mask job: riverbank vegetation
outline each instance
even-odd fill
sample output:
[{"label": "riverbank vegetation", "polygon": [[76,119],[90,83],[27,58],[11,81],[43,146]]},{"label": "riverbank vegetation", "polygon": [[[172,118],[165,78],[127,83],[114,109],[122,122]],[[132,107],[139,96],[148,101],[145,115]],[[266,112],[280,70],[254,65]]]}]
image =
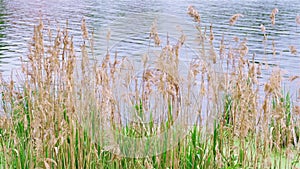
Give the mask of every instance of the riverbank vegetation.
[{"label": "riverbank vegetation", "polygon": [[[255,62],[255,54],[249,52],[246,40],[234,39],[235,45],[231,45],[222,38],[218,49],[213,45],[215,40],[212,26],[206,29],[201,26],[201,17],[193,7],[189,7],[188,12],[194,19],[200,48],[198,58],[192,58],[183,71],[180,65],[180,50],[184,45],[186,37],[183,32],[175,44],[167,43],[163,45],[154,21],[149,34],[150,43],[161,50],[154,59],[146,54],[140,58],[143,70],[137,70],[129,57],[122,57],[108,49],[104,59],[94,55],[94,32],[89,32],[83,18],[81,53],[75,47],[68,25],[64,28],[58,28],[55,33],[41,22],[34,29],[34,35],[31,42],[28,56],[22,59],[22,72],[18,77],[18,83],[12,80],[1,79],[1,103],[3,114],[0,118],[0,168],[172,168],[300,168],[299,137],[300,109],[291,96],[295,94],[283,89],[282,72],[279,67],[273,66],[271,75],[264,74],[263,70],[267,65]],[[235,14],[229,21],[232,26],[242,18],[242,14]],[[278,11],[274,9],[271,15],[271,22],[275,24],[275,16]],[[163,138],[161,142],[153,138],[158,135]],[[298,80],[296,76],[290,78],[293,82]],[[263,39],[267,41],[267,34],[262,34]],[[142,138],[143,144],[136,140]],[[107,41],[109,42],[110,36],[108,32]],[[177,127],[173,132],[173,126]]]}]

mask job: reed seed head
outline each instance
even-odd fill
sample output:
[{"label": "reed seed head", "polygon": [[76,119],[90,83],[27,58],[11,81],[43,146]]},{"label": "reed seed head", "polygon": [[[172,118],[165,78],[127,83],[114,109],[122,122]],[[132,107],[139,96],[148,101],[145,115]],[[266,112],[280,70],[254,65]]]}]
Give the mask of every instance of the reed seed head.
[{"label": "reed seed head", "polygon": [[265,33],[266,31],[266,29],[264,25],[262,23],[260,26],[262,32]]},{"label": "reed seed head", "polygon": [[239,18],[239,17],[243,17],[243,15],[238,13],[239,14],[235,14],[232,16],[231,17],[229,22],[230,26],[233,26]]},{"label": "reed seed head", "polygon": [[188,9],[188,14],[192,17],[194,18],[195,22],[196,22],[200,23],[201,21],[201,20],[200,16],[198,12],[194,7],[195,6],[189,6]]},{"label": "reed seed head", "polygon": [[300,106],[299,105],[295,105],[294,107],[294,111],[295,115],[300,116]]},{"label": "reed seed head", "polygon": [[291,76],[290,78],[289,76],[289,81],[291,81],[291,82],[299,78],[300,78],[300,76]]},{"label": "reed seed head", "polygon": [[297,25],[300,25],[300,15],[297,15],[295,19]]},{"label": "reed seed head", "polygon": [[85,17],[84,19],[83,17],[81,26],[82,34],[83,39],[88,39],[88,30],[86,24]]},{"label": "reed seed head", "polygon": [[297,55],[297,50],[295,46],[291,45],[290,47],[289,45],[289,49],[291,53],[291,54],[296,55]]},{"label": "reed seed head", "polygon": [[270,16],[271,21],[272,25],[275,25],[275,15],[280,11],[276,8],[274,8],[271,13]]},{"label": "reed seed head", "polygon": [[150,38],[153,38],[155,45],[158,46],[160,45],[161,41],[158,34],[157,28],[157,24],[156,19],[152,24],[150,32]]}]

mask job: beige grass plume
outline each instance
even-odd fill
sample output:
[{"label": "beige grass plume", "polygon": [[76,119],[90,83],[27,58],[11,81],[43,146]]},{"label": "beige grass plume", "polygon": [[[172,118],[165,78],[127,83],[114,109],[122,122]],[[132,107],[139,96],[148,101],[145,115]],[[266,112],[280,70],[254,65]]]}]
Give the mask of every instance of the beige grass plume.
[{"label": "beige grass plume", "polygon": [[300,106],[296,105],[294,107],[294,114],[299,116],[300,114]]},{"label": "beige grass plume", "polygon": [[196,22],[200,23],[201,21],[201,20],[200,16],[198,12],[194,7],[195,6],[189,6],[188,9],[188,14],[192,17],[193,17]]},{"label": "beige grass plume", "polygon": [[296,55],[297,54],[297,50],[296,47],[291,45],[290,47],[289,45],[289,47],[291,54]]},{"label": "beige grass plume", "polygon": [[86,24],[85,18],[82,18],[82,22],[81,20],[82,24],[81,25],[82,35],[83,39],[88,39],[88,32]]},{"label": "beige grass plume", "polygon": [[270,17],[272,25],[275,25],[275,15],[280,11],[276,8],[275,7],[272,11],[272,14],[271,12]]},{"label": "beige grass plume", "polygon": [[300,78],[300,76],[291,76],[290,78],[289,76],[289,81],[291,81],[291,82],[299,78]]},{"label": "beige grass plume", "polygon": [[239,18],[239,17],[243,17],[243,15],[238,13],[239,14],[234,14],[230,19],[229,24],[230,22],[230,26],[233,26]]},{"label": "beige grass plume", "polygon": [[297,25],[300,25],[300,15],[297,15],[295,19]]},{"label": "beige grass plume", "polygon": [[161,41],[158,34],[157,28],[157,24],[156,19],[152,24],[150,32],[150,38],[153,38],[154,40],[155,45],[158,46],[160,45]]},{"label": "beige grass plume", "polygon": [[260,26],[262,32],[265,33],[266,31],[266,29],[264,25],[262,23]]},{"label": "beige grass plume", "polygon": [[213,41],[214,40],[214,36],[212,24],[210,26],[210,41]]}]

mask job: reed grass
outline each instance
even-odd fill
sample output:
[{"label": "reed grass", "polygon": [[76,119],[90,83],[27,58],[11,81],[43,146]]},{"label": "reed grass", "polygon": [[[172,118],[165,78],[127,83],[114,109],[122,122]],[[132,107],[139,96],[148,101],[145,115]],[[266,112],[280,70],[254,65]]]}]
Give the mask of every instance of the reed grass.
[{"label": "reed grass", "polygon": [[[143,56],[143,68],[141,77],[136,75],[138,71],[130,59],[108,51],[101,62],[94,57],[93,32],[88,32],[84,18],[82,22],[82,35],[81,56],[75,52],[73,38],[69,32],[68,23],[64,29],[59,28],[55,34],[40,21],[34,28],[34,35],[30,44],[29,55],[22,60],[22,71],[19,82],[1,80],[1,103],[4,115],[0,117],[0,168],[296,168],[300,168],[299,139],[299,115],[300,109],[298,105],[294,105],[290,92],[284,92],[282,85],[282,71],[276,67],[266,82],[261,82],[259,77],[264,76],[261,64],[256,64],[249,51],[246,40],[241,41],[237,38],[238,46],[227,46],[223,36],[218,54],[213,46],[214,37],[212,25],[208,37],[203,29],[198,11],[193,7],[188,7],[188,13],[195,20],[195,27],[199,32],[199,43],[202,47],[198,54],[204,57],[194,58],[189,64],[187,74],[182,75],[179,70],[179,51],[184,43],[185,35],[178,37],[177,43],[161,46],[161,39],[154,23],[151,28],[150,38],[155,45],[161,48],[161,53],[151,63],[148,55]],[[119,138],[120,134],[132,138],[145,138],[144,141],[171,129],[179,118],[189,121],[194,120],[188,131],[183,138],[174,142],[154,142],[159,145],[145,144],[146,148],[138,149],[129,140]],[[236,14],[229,20],[232,27],[241,14]],[[275,25],[275,14],[279,11],[274,9],[271,15],[271,20]],[[124,120],[122,113],[128,113],[132,119]],[[173,133],[165,137],[177,137],[179,133]],[[180,123],[179,127],[184,127],[185,123]],[[111,36],[108,32],[107,42]],[[141,122],[148,119],[148,123]],[[262,26],[263,33],[266,28]],[[152,149],[162,147],[160,150]]]}]

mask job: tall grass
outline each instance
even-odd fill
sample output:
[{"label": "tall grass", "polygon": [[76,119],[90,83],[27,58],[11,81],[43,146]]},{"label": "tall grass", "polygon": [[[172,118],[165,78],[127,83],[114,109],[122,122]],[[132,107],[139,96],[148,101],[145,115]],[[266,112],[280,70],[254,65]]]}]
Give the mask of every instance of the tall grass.
[{"label": "tall grass", "polygon": [[[214,37],[212,25],[208,36],[201,26],[200,14],[192,7],[188,7],[188,13],[194,18],[200,45],[199,55],[204,57],[195,58],[190,62],[185,74],[181,72],[179,52],[185,40],[184,33],[179,37],[177,43],[161,46],[161,39],[154,23],[151,28],[150,39],[161,51],[157,58],[151,58],[147,55],[143,56],[143,69],[141,75],[129,58],[121,57],[109,50],[101,62],[94,57],[93,32],[88,32],[84,18],[82,22],[82,35],[81,56],[75,52],[73,38],[68,31],[68,23],[64,29],[58,28],[55,34],[44,26],[42,20],[34,29],[34,35],[30,44],[29,54],[22,62],[22,71],[19,82],[1,80],[1,103],[5,115],[0,117],[0,168],[295,168],[299,167],[299,106],[294,105],[290,93],[284,93],[282,85],[282,74],[279,68],[274,69],[267,81],[261,82],[259,78],[262,74],[262,65],[254,62],[255,55],[249,53],[247,42],[236,39],[238,46],[227,46],[223,36],[218,53],[214,47]],[[242,14],[236,14],[229,20],[232,26]],[[271,15],[271,20],[275,25],[275,10]],[[165,139],[151,139],[158,135]],[[108,43],[110,35],[106,36]]]}]

